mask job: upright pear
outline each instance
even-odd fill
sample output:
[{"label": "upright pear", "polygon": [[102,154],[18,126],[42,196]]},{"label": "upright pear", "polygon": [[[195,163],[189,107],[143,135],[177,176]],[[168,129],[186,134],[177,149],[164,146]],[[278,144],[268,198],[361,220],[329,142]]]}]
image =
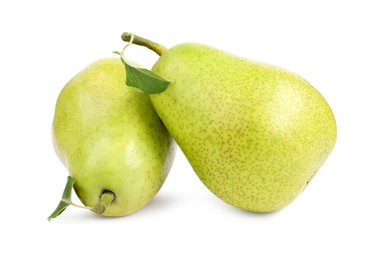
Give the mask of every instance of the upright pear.
[{"label": "upright pear", "polygon": [[[133,42],[147,47],[157,52],[160,56],[151,71],[170,82],[169,87],[163,92],[149,96],[159,116],[180,147],[201,181],[215,194],[224,201],[236,207],[255,212],[269,212],[278,210],[292,202],[304,189],[322,165],[333,149],[336,139],[336,123],[332,110],[321,94],[300,76],[281,68],[250,60],[199,43],[184,43],[168,49],[138,36]],[[123,34],[122,39],[131,37]]]},{"label": "upright pear", "polygon": [[106,58],[96,61],[88,66],[69,81],[61,92],[57,100],[52,129],[54,147],[59,157],[75,181],[74,186],[75,191],[82,203],[97,213],[106,216],[122,216],[130,214],[144,207],[155,195],[159,190],[164,182],[171,167],[174,156],[174,144],[173,140],[157,115],[148,96],[133,88],[128,88],[125,84],[125,72],[123,63],[117,58]]}]

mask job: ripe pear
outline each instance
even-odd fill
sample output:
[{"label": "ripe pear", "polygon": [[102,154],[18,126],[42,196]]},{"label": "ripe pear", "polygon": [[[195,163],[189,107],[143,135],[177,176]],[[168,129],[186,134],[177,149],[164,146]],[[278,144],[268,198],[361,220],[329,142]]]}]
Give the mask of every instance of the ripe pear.
[{"label": "ripe pear", "polygon": [[133,88],[128,88],[125,83],[125,74],[124,65],[118,57],[101,59],[92,63],[70,80],[62,90],[57,100],[52,129],[53,143],[58,156],[66,167],[75,181],[74,190],[83,204],[95,212],[105,216],[122,216],[130,214],[144,207],[157,193],[165,180],[170,169],[174,158],[174,144],[173,140],[157,115],[148,96]]},{"label": "ripe pear", "polygon": [[135,37],[133,43],[145,46],[161,55],[151,70],[155,73],[170,82],[168,88],[161,93],[149,95],[159,116],[183,152],[201,181],[216,195],[225,202],[242,209],[255,212],[270,212],[278,210],[292,202],[304,189],[322,165],[331,152],[336,142],[336,124],[334,114],[323,96],[303,78],[282,68],[240,57],[212,47],[197,43],[183,43],[168,49],[141,37],[123,34],[123,41]]}]

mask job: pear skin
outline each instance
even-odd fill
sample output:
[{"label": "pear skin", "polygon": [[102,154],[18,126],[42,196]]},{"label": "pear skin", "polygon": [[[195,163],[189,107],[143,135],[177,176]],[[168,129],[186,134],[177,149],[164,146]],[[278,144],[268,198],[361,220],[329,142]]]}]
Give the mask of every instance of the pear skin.
[{"label": "pear skin", "polygon": [[[57,100],[52,129],[53,143],[58,156],[66,167],[75,181],[74,188],[77,195],[84,205],[104,216],[124,216],[137,211],[145,206],[155,195],[160,189],[165,180],[173,162],[174,154],[174,141],[156,114],[148,96],[133,88],[125,86],[125,67],[119,58],[105,58],[92,63],[70,80],[61,92]],[[112,199],[108,207],[100,209],[101,197],[113,193]]]},{"label": "pear skin", "polygon": [[278,67],[245,59],[205,45],[194,43],[178,44],[162,53],[152,70],[161,77],[171,82],[168,88],[162,93],[150,95],[151,100],[159,116],[183,152],[201,181],[216,195],[224,201],[239,208],[255,212],[269,212],[278,210],[289,204],[301,193],[332,151],[336,141],[336,124],[334,115],[330,107],[322,95],[304,79],[294,73]]}]

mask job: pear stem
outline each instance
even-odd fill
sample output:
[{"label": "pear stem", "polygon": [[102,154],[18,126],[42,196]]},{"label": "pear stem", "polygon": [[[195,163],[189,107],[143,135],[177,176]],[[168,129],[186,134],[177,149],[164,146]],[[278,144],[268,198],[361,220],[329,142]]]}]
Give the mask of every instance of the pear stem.
[{"label": "pear stem", "polygon": [[125,32],[121,35],[121,39],[126,42],[130,42],[134,44],[146,47],[151,50],[153,51],[160,56],[168,49],[157,43],[134,34],[126,32]]},{"label": "pear stem", "polygon": [[94,213],[102,214],[111,204],[114,201],[115,197],[114,193],[110,191],[104,191],[100,197],[100,202],[92,208],[92,211],[96,212]]}]

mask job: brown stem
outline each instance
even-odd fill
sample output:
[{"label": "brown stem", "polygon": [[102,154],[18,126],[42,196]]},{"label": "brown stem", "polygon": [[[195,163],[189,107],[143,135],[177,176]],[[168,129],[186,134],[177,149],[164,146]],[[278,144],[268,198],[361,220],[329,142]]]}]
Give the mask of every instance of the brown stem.
[{"label": "brown stem", "polygon": [[160,56],[168,49],[157,43],[147,39],[141,37],[137,35],[134,35],[131,33],[124,32],[121,36],[121,39],[126,42],[130,42],[132,36],[134,37],[132,43],[138,45],[146,47],[153,51]]},{"label": "brown stem", "polygon": [[105,191],[101,194],[99,203],[90,209],[99,214],[105,213],[104,212],[111,204],[115,198],[115,194],[113,192],[109,191]]}]

